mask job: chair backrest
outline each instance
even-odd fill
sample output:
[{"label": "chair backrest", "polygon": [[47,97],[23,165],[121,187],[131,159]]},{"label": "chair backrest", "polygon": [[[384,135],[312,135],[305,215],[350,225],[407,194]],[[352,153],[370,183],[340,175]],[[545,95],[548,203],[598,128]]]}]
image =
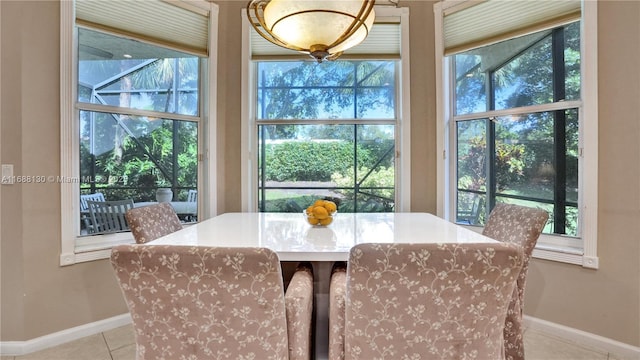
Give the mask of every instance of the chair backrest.
[{"label": "chair backrest", "polygon": [[125,214],[125,218],[137,244],[145,243],[182,229],[182,224],[175,211],[170,203],[159,203],[152,205],[130,209]]},{"label": "chair backrest", "polygon": [[468,358],[487,359],[504,359],[503,330],[508,305],[522,264],[522,250],[519,246],[501,243],[450,244],[359,244],[351,249],[347,271],[347,282],[345,312],[345,359],[464,359]]},{"label": "chair backrest", "polygon": [[529,260],[539,237],[548,219],[548,212],[544,210],[516,205],[511,204],[497,203],[489,216],[483,231],[483,235],[502,242],[517,244],[523,248],[525,257],[523,267],[520,275],[518,279],[518,290],[523,301],[525,283]]},{"label": "chair backrest", "polygon": [[88,206],[87,201],[97,201],[104,202],[105,198],[103,193],[97,192],[98,193],[88,194],[81,194],[80,197],[80,211],[88,211]]},{"label": "chair backrest", "polygon": [[197,190],[189,190],[188,193],[187,201],[190,202],[197,202]]},{"label": "chair backrest", "polygon": [[487,236],[502,242],[516,244],[523,248],[524,256],[524,264],[517,280],[517,284],[507,315],[505,331],[505,347],[507,358],[513,360],[524,359],[524,342],[522,336],[523,330],[522,317],[524,305],[524,297],[529,261],[538,239],[549,217],[548,212],[544,210],[511,204],[498,203],[491,212],[483,230],[483,235]]},{"label": "chair backrest", "polygon": [[154,245],[145,244],[141,245],[122,245],[112,248],[111,262],[133,319],[138,360],[147,359],[282,359],[288,359],[287,328],[283,284],[279,259],[273,251],[263,248],[228,248]]},{"label": "chair backrest", "polygon": [[95,229],[94,233],[108,233],[129,230],[128,225],[124,216],[126,211],[133,208],[133,199],[126,199],[128,200],[110,201],[93,201],[87,200],[87,203],[91,218],[91,222]]},{"label": "chair backrest", "polygon": [[517,244],[523,247],[525,256],[530,256],[545,225],[548,219],[549,215],[546,210],[534,208],[511,204],[497,203],[489,215],[483,230],[483,235],[487,236],[499,241]]}]

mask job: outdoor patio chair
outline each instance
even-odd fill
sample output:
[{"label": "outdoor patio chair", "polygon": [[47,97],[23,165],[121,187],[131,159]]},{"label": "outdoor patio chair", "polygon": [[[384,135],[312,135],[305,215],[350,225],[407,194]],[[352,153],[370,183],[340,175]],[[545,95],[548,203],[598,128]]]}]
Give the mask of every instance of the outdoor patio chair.
[{"label": "outdoor patio chair", "polygon": [[99,201],[104,202],[105,198],[103,193],[97,192],[98,193],[86,194],[81,194],[80,197],[80,210],[83,211],[88,211],[88,206],[87,201]]},{"label": "outdoor patio chair", "polygon": [[95,201],[104,202],[105,198],[103,193],[97,192],[98,193],[86,194],[80,194],[80,209],[81,219],[88,233],[92,233],[96,231],[95,230],[91,222],[87,201]]},{"label": "outdoor patio chair", "polygon": [[188,193],[187,201],[190,202],[197,202],[197,190],[189,190]]},{"label": "outdoor patio chair", "polygon": [[480,225],[480,216],[483,212],[484,206],[485,206],[484,195],[474,194],[464,194],[471,198],[470,204],[469,208],[465,210],[459,209],[456,215],[456,222],[461,224],[476,225]]},{"label": "outdoor patio chair", "polygon": [[129,230],[125,217],[126,211],[133,208],[133,199],[126,199],[128,200],[110,201],[93,201],[87,200],[87,203],[93,228],[93,233],[109,233]]}]

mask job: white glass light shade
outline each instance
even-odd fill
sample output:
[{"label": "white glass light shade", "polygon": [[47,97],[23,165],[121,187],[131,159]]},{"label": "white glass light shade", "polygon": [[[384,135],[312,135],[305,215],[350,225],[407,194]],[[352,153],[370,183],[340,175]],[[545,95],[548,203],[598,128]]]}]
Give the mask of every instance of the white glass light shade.
[{"label": "white glass light shade", "polygon": [[329,58],[333,59],[341,54],[341,52],[358,44],[366,38],[375,20],[375,14],[373,7],[375,0],[338,0],[324,1],[302,0],[251,0],[248,6],[248,15],[254,28],[264,37],[275,44],[291,49],[308,53],[319,61]]},{"label": "white glass light shade", "polygon": [[330,53],[342,52],[359,44],[367,37],[373,25],[375,19],[375,15],[374,10],[371,10],[369,16],[364,20],[364,24],[350,37],[346,40],[340,44],[330,49]]}]

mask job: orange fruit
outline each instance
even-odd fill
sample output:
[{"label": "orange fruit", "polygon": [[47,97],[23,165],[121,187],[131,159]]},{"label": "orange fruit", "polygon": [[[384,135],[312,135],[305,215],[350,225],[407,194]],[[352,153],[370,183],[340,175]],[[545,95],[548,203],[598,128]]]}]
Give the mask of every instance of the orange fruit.
[{"label": "orange fruit", "polygon": [[312,225],[316,225],[319,224],[319,220],[312,216],[308,216],[307,219],[308,223]]},{"label": "orange fruit", "polygon": [[308,215],[312,215],[313,213],[313,205],[309,206],[306,210],[306,214]]},{"label": "orange fruit", "polygon": [[332,223],[333,219],[332,217],[328,217],[325,219],[323,219],[319,221],[319,224],[323,226],[326,226]]},{"label": "orange fruit", "polygon": [[331,214],[335,213],[337,211],[337,207],[335,203],[332,201],[325,201],[324,204],[325,209],[327,209],[328,213]]},{"label": "orange fruit", "polygon": [[325,200],[319,199],[317,200],[316,200],[312,206],[324,206]]},{"label": "orange fruit", "polygon": [[313,216],[319,220],[321,220],[325,219],[329,216],[329,212],[327,210],[324,206],[315,206],[313,209]]}]

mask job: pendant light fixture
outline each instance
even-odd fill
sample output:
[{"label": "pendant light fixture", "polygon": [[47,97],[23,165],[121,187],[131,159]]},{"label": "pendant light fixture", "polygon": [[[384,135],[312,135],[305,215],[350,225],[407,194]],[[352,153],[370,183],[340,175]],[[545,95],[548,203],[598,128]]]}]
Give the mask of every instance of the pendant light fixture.
[{"label": "pendant light fixture", "polygon": [[304,0],[251,0],[247,7],[247,15],[254,29],[264,38],[274,44],[286,48],[308,54],[319,62],[326,60],[335,60],[346,50],[361,43],[368,35],[374,22],[375,16],[374,8],[375,0],[334,0],[326,1]]}]

